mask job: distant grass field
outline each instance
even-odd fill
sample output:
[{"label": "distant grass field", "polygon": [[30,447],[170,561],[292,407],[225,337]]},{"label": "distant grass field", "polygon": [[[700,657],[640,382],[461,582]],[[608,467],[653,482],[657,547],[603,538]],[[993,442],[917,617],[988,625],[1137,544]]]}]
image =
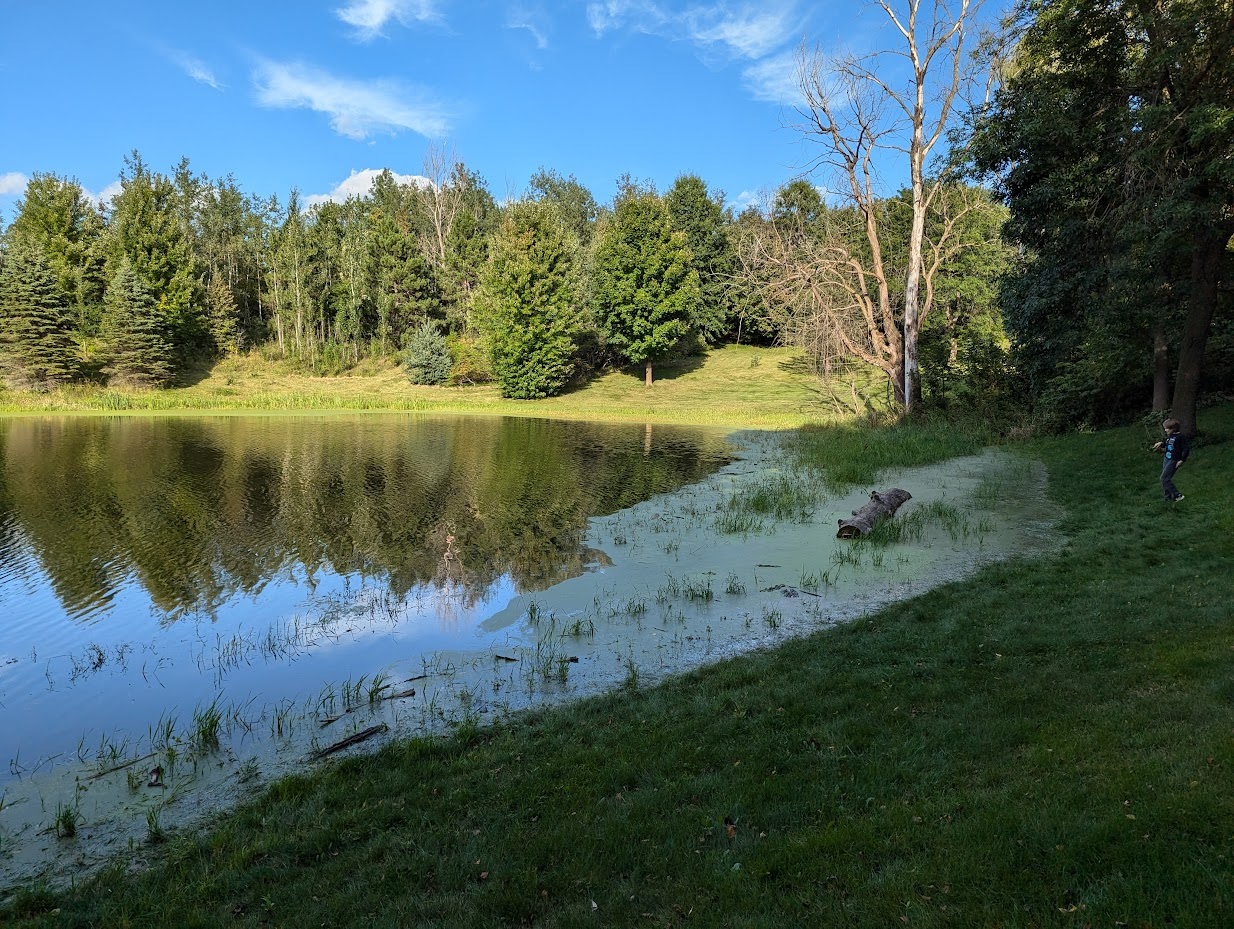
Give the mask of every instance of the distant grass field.
[{"label": "distant grass field", "polygon": [[[1178,477],[1185,502],[1162,502],[1148,433],[1138,427],[1010,445],[1047,464],[1053,497],[1065,508],[1063,549],[1000,564],[840,627],[641,689],[634,680],[618,692],[485,728],[466,718],[451,738],[408,741],[283,780],[203,834],[183,835],[141,852],[153,863],[131,876],[123,852],[115,868],[69,892],[25,887],[0,912],[0,923],[16,927],[315,926],[516,927],[1109,927],[1215,929],[1234,923],[1234,574],[1234,407],[1203,412],[1204,438]],[[805,437],[802,454],[815,465],[852,460],[877,447],[880,462],[963,453],[977,438],[955,427],[927,436],[915,428],[837,430]]]},{"label": "distant grass field", "polygon": [[[390,364],[370,367],[351,377],[312,377],[289,372],[284,366],[251,356],[221,361],[194,385],[157,391],[74,387],[44,393],[0,391],[0,412],[17,413],[69,412],[202,412],[395,410],[673,423],[764,428],[790,428],[809,422],[829,422],[852,415],[854,386],[846,382],[823,385],[795,349],[732,346],[716,349],[702,356],[656,366],[653,387],[644,387],[642,370],[610,372],[562,396],[536,401],[503,400],[494,386],[456,387],[425,387],[412,385],[400,368]],[[886,391],[873,372],[854,387],[874,407],[881,403]]]}]

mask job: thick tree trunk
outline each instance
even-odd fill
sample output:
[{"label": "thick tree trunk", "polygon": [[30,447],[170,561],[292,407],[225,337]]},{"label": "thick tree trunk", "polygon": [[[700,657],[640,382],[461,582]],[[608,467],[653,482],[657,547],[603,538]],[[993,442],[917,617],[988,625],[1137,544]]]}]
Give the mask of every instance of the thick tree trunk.
[{"label": "thick tree trunk", "polygon": [[1211,321],[1216,307],[1220,282],[1227,260],[1227,248],[1231,234],[1231,226],[1223,224],[1201,232],[1193,253],[1191,273],[1191,290],[1189,310],[1184,327],[1171,410],[1174,417],[1180,421],[1183,434],[1191,437],[1197,433],[1197,405],[1203,358]]},{"label": "thick tree trunk", "polygon": [[882,492],[872,492],[870,502],[858,510],[852,511],[852,517],[848,519],[839,519],[837,538],[850,539],[869,534],[878,522],[894,515],[898,508],[911,499],[911,494],[901,489],[893,488]]},{"label": "thick tree trunk", "polygon": [[1153,412],[1163,412],[1169,409],[1170,396],[1168,344],[1163,323],[1156,327],[1154,334],[1153,359],[1153,387],[1152,408]]},{"label": "thick tree trunk", "polygon": [[653,367],[651,362],[647,362],[645,368],[645,386],[651,387],[653,383]]}]

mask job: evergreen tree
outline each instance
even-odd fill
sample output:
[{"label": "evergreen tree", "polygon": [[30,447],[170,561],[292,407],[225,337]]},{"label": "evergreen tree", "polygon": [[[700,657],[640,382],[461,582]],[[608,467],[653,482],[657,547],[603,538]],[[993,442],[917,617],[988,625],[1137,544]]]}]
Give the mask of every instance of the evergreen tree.
[{"label": "evergreen tree", "polygon": [[188,174],[185,162],[178,167],[175,180],[150,170],[135,151],[125,159],[126,169],[121,175],[122,192],[113,199],[110,225],[108,273],[112,281],[125,261],[142,279],[164,318],[165,335],[184,358],[203,348],[207,338],[203,317],[194,249],[194,226],[193,211],[199,184]]},{"label": "evergreen tree", "polygon": [[714,344],[729,327],[734,310],[730,287],[736,268],[735,250],[728,234],[731,217],[724,207],[722,194],[711,195],[702,179],[695,175],[681,175],[664,197],[672,228],[683,233],[699,278],[700,292],[693,328],[705,343]]},{"label": "evergreen tree", "polygon": [[77,372],[75,349],[65,297],[50,263],[41,250],[32,245],[18,243],[9,248],[0,269],[0,369],[11,387],[42,389],[70,380]]},{"label": "evergreen tree", "polygon": [[402,361],[411,383],[422,385],[440,385],[446,383],[451,373],[453,364],[447,341],[434,321],[427,320],[408,333]]},{"label": "evergreen tree", "polygon": [[23,197],[17,204],[18,212],[8,233],[12,240],[25,242],[42,252],[74,317],[79,335],[91,335],[97,330],[105,281],[102,250],[106,230],[102,219],[77,181],[52,174],[36,173],[28,183]]},{"label": "evergreen tree", "polygon": [[577,270],[578,242],[552,206],[534,201],[525,201],[509,206],[492,244],[491,258],[482,271],[476,301],[477,323],[487,340],[492,366],[503,396],[521,399],[540,398],[558,393],[574,371],[573,359],[579,327],[579,286]]},{"label": "evergreen tree", "polygon": [[674,231],[665,204],[653,190],[642,190],[626,183],[600,234],[593,267],[593,302],[609,342],[632,364],[645,364],[646,385],[651,386],[654,363],[666,357],[691,333],[701,295],[697,273],[683,232]]},{"label": "evergreen tree", "polygon": [[116,382],[129,385],[159,387],[166,385],[172,374],[171,358],[172,347],[166,336],[166,317],[143,280],[128,262],[122,262],[105,295],[105,340],[110,363],[103,371]]}]

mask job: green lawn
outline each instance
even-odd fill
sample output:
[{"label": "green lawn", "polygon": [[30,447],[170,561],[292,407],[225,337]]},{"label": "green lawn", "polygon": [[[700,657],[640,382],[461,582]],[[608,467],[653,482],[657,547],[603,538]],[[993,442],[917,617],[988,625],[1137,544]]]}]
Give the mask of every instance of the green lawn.
[{"label": "green lawn", "polygon": [[[562,396],[536,401],[503,400],[495,386],[425,387],[410,384],[401,369],[390,364],[367,367],[348,377],[311,377],[293,373],[281,365],[250,356],[222,361],[192,386],[153,391],[71,387],[45,393],[0,391],[0,412],[19,413],[62,412],[102,412],[408,410],[715,425],[736,427],[789,428],[808,422],[828,422],[853,414],[854,385],[844,382],[825,386],[812,374],[800,353],[792,349],[731,346],[712,350],[704,356],[656,366],[656,383],[644,387],[642,368],[610,372]],[[886,382],[872,373],[863,375],[855,386],[859,402],[884,403]]]},{"label": "green lawn", "polygon": [[[1048,464],[1052,493],[1065,509],[1065,547],[1030,560],[1002,563],[853,623],[643,689],[635,687],[485,729],[466,722],[452,739],[402,743],[275,784],[254,803],[221,818],[212,832],[179,837],[153,850],[154,865],[134,877],[117,868],[71,892],[25,890],[0,915],[11,926],[332,926],[1117,927],[1222,927],[1234,925],[1234,435],[1234,407],[1202,412],[1203,441],[1179,476],[1183,504],[1161,501],[1147,432],[1132,428],[1013,445]],[[858,430],[804,434],[807,458],[845,460],[900,443],[910,459],[967,449],[964,434],[923,443],[921,429],[875,434]]]}]

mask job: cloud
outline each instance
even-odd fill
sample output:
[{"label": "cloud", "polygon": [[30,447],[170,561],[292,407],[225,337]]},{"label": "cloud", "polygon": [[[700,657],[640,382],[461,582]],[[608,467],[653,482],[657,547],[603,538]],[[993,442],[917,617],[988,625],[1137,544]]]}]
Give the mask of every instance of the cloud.
[{"label": "cloud", "polygon": [[[325,202],[344,202],[350,197],[364,197],[370,193],[375,178],[381,173],[382,169],[371,168],[353,172],[329,193],[309,195],[303,198],[304,205],[308,207]],[[431,182],[428,178],[418,175],[406,175],[390,172],[395,181],[403,185],[422,186],[431,186]]]},{"label": "cloud", "polygon": [[794,37],[798,24],[793,14],[793,4],[775,9],[746,7],[734,13],[724,8],[697,8],[686,12],[684,18],[693,40],[701,45],[718,45],[726,48],[732,53],[744,58],[759,59],[778,48]]},{"label": "cloud", "polygon": [[547,33],[546,16],[542,10],[531,10],[517,5],[508,12],[506,23],[506,27],[510,29],[524,29],[528,31],[535,41],[537,48],[541,50],[548,48],[549,44]]},{"label": "cloud", "polygon": [[792,105],[801,101],[801,93],[798,81],[797,49],[791,49],[748,66],[743,72],[743,77],[746,87],[756,99],[777,104]]},{"label": "cloud", "polygon": [[353,139],[362,140],[378,133],[394,134],[407,128],[428,138],[445,136],[449,128],[449,119],[442,104],[427,98],[423,93],[391,80],[361,81],[335,76],[311,66],[295,63],[263,62],[255,72],[253,78],[259,104],[274,108],[303,108],[326,114],[336,132]]},{"label": "cloud", "polygon": [[712,50],[718,49],[734,57],[759,59],[795,38],[800,25],[795,0],[771,0],[762,4],[745,3],[735,6],[725,3],[713,5],[696,5],[677,10],[655,0],[606,0],[587,4],[588,25],[599,35],[616,28],[627,28],[637,32],[675,38],[686,38],[698,46]]},{"label": "cloud", "polygon": [[27,176],[19,172],[9,172],[0,175],[0,196],[13,196],[23,194],[30,179]]},{"label": "cloud", "polygon": [[223,86],[216,79],[212,71],[204,62],[190,55],[172,51],[172,59],[191,79],[217,90],[222,90]]},{"label": "cloud", "polygon": [[83,194],[98,207],[107,205],[116,196],[122,192],[122,184],[118,179],[110,183],[106,186],[97,194],[83,188]]},{"label": "cloud", "polygon": [[437,22],[441,17],[435,0],[353,0],[347,6],[337,9],[336,14],[341,20],[354,27],[356,36],[362,40],[367,41],[383,35],[383,29],[388,22],[395,20],[405,27],[418,22]]}]

